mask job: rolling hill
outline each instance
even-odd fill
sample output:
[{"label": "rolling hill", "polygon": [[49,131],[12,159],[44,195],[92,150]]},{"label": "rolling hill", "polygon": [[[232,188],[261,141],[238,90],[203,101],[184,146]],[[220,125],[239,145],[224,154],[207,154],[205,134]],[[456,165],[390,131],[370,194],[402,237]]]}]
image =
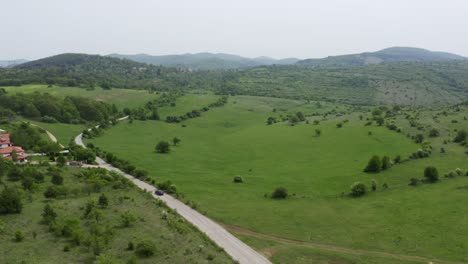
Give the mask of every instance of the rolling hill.
[{"label": "rolling hill", "polygon": [[406,47],[393,47],[374,52],[366,52],[358,54],[343,55],[337,56],[331,56],[320,59],[310,59],[302,60],[297,62],[298,65],[318,67],[340,67],[359,66],[395,62],[441,62],[446,61],[467,60],[468,58],[455,54],[443,52],[436,52],[418,48]]},{"label": "rolling hill", "polygon": [[[0,73],[0,85],[9,86],[15,86],[23,84],[36,84],[40,83],[53,84],[64,86],[79,86],[87,88],[98,86],[105,88],[115,87],[116,88],[127,88],[138,89],[149,88],[156,86],[161,88],[165,87],[169,75],[179,73],[182,71],[174,68],[168,68],[136,62],[129,60],[96,55],[65,53],[21,64],[9,69],[3,69]],[[178,78],[172,78],[173,81]]]},{"label": "rolling hill", "polygon": [[197,53],[195,54],[167,55],[155,56],[144,54],[127,55],[117,54],[110,54],[109,57],[119,58],[132,60],[137,62],[173,67],[181,67],[199,70],[230,69],[251,67],[263,65],[283,64],[293,64],[300,60],[292,58],[283,59],[279,60],[267,57],[248,58],[235,55],[220,53]]}]

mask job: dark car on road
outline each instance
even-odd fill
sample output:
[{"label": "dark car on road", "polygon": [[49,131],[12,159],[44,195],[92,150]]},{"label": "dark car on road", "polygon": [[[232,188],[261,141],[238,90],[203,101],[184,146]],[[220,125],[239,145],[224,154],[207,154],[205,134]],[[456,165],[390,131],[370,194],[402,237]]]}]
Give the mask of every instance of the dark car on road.
[{"label": "dark car on road", "polygon": [[164,191],[160,190],[156,190],[155,193],[156,195],[160,196],[164,195]]}]

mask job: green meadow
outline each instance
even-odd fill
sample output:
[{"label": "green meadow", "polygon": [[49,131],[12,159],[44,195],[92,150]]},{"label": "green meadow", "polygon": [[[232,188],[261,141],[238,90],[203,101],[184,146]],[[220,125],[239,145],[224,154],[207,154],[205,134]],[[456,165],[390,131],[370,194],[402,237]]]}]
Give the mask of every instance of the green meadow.
[{"label": "green meadow", "polygon": [[[310,255],[316,255],[318,264],[321,255],[338,254],[343,263],[412,263],[405,255],[461,262],[468,262],[468,227],[465,201],[467,196],[468,177],[444,178],[443,174],[456,168],[468,169],[466,149],[454,143],[443,143],[455,135],[454,129],[467,128],[466,109],[457,112],[452,110],[446,115],[434,118],[434,113],[424,110],[410,110],[424,126],[423,132],[409,125],[403,113],[389,119],[403,129],[400,133],[375,124],[365,126],[371,116],[369,108],[261,97],[231,96],[227,105],[203,113],[201,117],[187,120],[180,124],[170,124],[160,121],[124,121],[89,142],[124,159],[129,160],[139,168],[147,170],[157,182],[171,180],[185,198],[196,204],[197,209],[221,223],[280,238],[312,244],[311,248],[298,245],[285,244],[269,256],[276,263],[306,263]],[[363,169],[372,155],[395,157],[399,154],[404,159],[422,147],[409,137],[418,133],[427,133],[429,127],[438,127],[442,135],[434,139],[426,137],[434,146],[433,154],[427,158],[406,161],[378,174],[363,173]],[[365,250],[404,256],[399,259],[368,256],[357,258],[348,252],[315,252],[312,247],[316,244],[334,245],[352,250]],[[179,98],[175,107],[161,109],[161,113],[183,113],[193,108],[203,107],[209,100],[203,95],[190,95]],[[436,166],[441,174],[440,183],[408,186],[410,178],[422,178],[425,166]],[[287,122],[265,125],[269,116],[280,118],[298,111],[306,113],[309,124],[302,122],[292,127]],[[170,154],[157,154],[154,146],[161,140],[171,141],[175,137],[182,139],[180,145],[171,147]],[[351,184],[358,181],[367,185],[369,193],[361,198],[348,197]],[[284,200],[275,200],[268,197],[276,187],[287,187],[290,197]],[[232,183],[235,175],[243,176],[244,183]],[[371,180],[377,181],[377,191],[370,192]],[[332,111],[336,113],[342,111],[344,115],[317,115]],[[244,239],[262,251],[262,244]],[[322,131],[320,136],[315,136],[315,128]],[[445,153],[440,153],[439,147],[445,147]],[[314,120],[320,121],[319,125],[313,125]],[[336,123],[344,123],[339,129]],[[210,101],[217,98],[210,95]]]}]

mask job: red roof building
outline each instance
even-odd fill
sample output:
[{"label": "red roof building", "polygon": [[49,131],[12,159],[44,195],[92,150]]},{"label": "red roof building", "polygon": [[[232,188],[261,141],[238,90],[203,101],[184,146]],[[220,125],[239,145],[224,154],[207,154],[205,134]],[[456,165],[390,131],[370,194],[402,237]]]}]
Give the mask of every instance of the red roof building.
[{"label": "red roof building", "polygon": [[13,154],[15,151],[17,158],[17,160],[21,162],[27,161],[27,156],[22,148],[22,147],[17,146],[13,146],[13,144],[10,140],[10,135],[8,134],[0,134],[0,156],[7,159],[12,160],[13,158]]}]

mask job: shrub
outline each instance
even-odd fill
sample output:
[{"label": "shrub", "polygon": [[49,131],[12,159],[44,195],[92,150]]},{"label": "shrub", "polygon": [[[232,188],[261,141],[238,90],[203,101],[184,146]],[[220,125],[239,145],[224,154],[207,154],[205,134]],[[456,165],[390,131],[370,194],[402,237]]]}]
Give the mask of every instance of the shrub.
[{"label": "shrub", "polygon": [[467,132],[464,130],[459,130],[457,133],[457,134],[453,141],[457,143],[460,143],[466,140],[467,136]]},{"label": "shrub", "polygon": [[138,257],[145,258],[153,256],[156,252],[156,247],[153,242],[148,240],[145,240],[137,244],[135,253]]},{"label": "shrub", "polygon": [[420,180],[416,178],[411,178],[410,181],[409,185],[411,186],[415,186],[419,184],[420,182]]},{"label": "shrub", "polygon": [[106,194],[102,194],[99,196],[98,203],[102,208],[106,208],[108,205],[108,198],[104,195]]},{"label": "shrub", "polygon": [[417,134],[414,139],[415,143],[422,143],[424,140],[424,136],[421,134]]},{"label": "shrub", "polygon": [[458,176],[461,176],[463,173],[461,169],[460,168],[456,168],[455,171]]},{"label": "shrub", "polygon": [[351,196],[355,197],[359,197],[365,195],[365,194],[367,190],[366,186],[362,183],[358,182],[355,182],[351,187]]},{"label": "shrub", "polygon": [[373,181],[372,179],[371,186],[372,191],[376,191],[377,189],[377,182],[375,179]]},{"label": "shrub", "polygon": [[14,214],[21,213],[23,206],[19,192],[17,190],[9,188],[5,188],[0,194],[0,214]]},{"label": "shrub", "polygon": [[243,183],[243,179],[242,176],[238,176],[240,175],[236,176],[233,178],[233,182],[236,183]]},{"label": "shrub", "polygon": [[288,192],[286,188],[282,187],[277,187],[273,192],[271,196],[274,199],[284,199],[288,197]]},{"label": "shrub", "polygon": [[390,168],[391,166],[391,162],[389,157],[388,156],[384,156],[382,159],[382,170],[386,170]]},{"label": "shrub", "polygon": [[429,131],[429,136],[432,137],[438,137],[440,134],[439,130],[438,130],[434,128]]},{"label": "shrub", "polygon": [[51,179],[51,183],[55,184],[56,185],[62,185],[63,183],[63,177],[60,175],[56,173],[55,172]]},{"label": "shrub", "polygon": [[161,154],[169,153],[170,151],[170,144],[166,141],[160,141],[156,146],[155,148],[157,153],[163,153]]},{"label": "shrub", "polygon": [[137,217],[133,214],[128,211],[127,211],[122,214],[121,215],[121,223],[123,227],[130,227],[137,219]]},{"label": "shrub", "polygon": [[368,164],[364,170],[364,172],[371,172],[369,173],[376,172],[380,172],[382,167],[381,159],[376,155],[375,155],[369,160]]},{"label": "shrub", "polygon": [[438,171],[435,167],[431,166],[429,166],[425,168],[424,172],[424,176],[428,182],[434,182],[438,181],[438,177],[439,177]]},{"label": "shrub", "polygon": [[131,250],[129,251],[134,250],[134,246],[133,242],[129,241],[131,242],[128,242],[127,250]]},{"label": "shrub", "polygon": [[51,223],[51,222],[55,221],[55,220],[57,216],[56,212],[53,209],[50,205],[51,204],[46,204],[43,210],[42,216],[43,218],[43,222],[47,224]]},{"label": "shrub", "polygon": [[17,230],[14,235],[14,238],[15,242],[20,242],[24,240],[24,235],[21,230]]}]

